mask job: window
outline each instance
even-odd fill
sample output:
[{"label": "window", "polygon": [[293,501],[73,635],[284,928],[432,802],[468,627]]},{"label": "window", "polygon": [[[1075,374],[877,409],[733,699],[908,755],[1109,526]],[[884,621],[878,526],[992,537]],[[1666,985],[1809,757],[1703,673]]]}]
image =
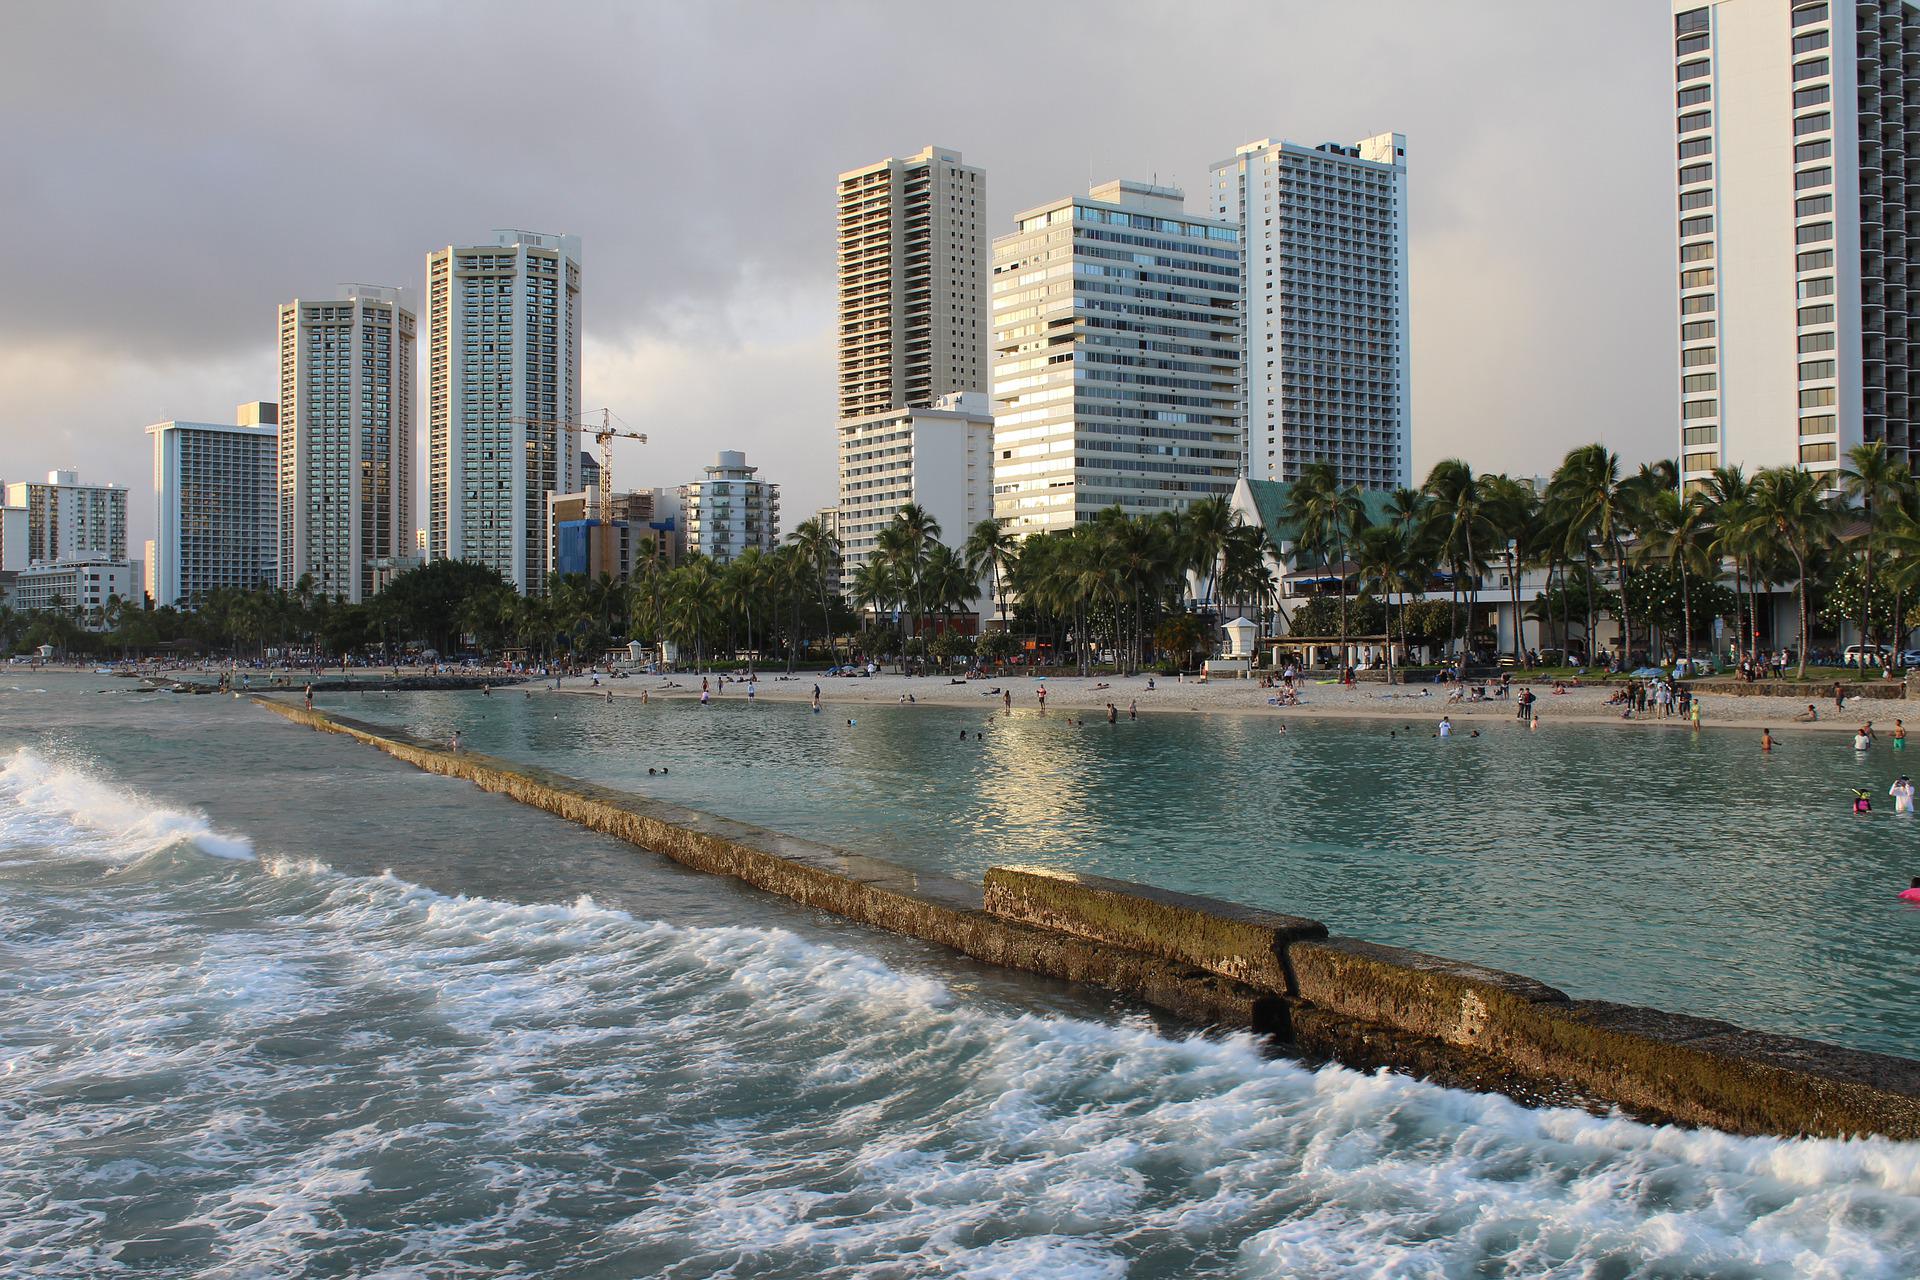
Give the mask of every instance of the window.
[{"label": "window", "polygon": [[1834,277],[1815,277],[1799,281],[1797,287],[1797,295],[1801,300],[1832,296],[1834,292]]},{"label": "window", "polygon": [[1713,204],[1713,193],[1709,190],[1699,190],[1683,193],[1679,198],[1679,207],[1681,211],[1687,211],[1709,207]]},{"label": "window", "polygon": [[1796,217],[1806,217],[1831,212],[1833,208],[1833,199],[1830,194],[1798,199],[1795,206]]},{"label": "window", "polygon": [[1799,171],[1795,175],[1795,187],[1796,191],[1831,185],[1832,181],[1832,169],[1828,165]]},{"label": "window", "polygon": [[1681,247],[1680,257],[1681,263],[1686,263],[1713,260],[1715,245],[1710,241],[1690,243]]},{"label": "window", "polygon": [[1714,338],[1716,334],[1716,323],[1713,319],[1686,323],[1682,325],[1682,341],[1691,341]]},{"label": "window", "polygon": [[1837,444],[1832,442],[1808,444],[1801,445],[1799,450],[1800,460],[1803,464],[1835,461],[1837,454]]},{"label": "window", "polygon": [[1808,381],[1835,378],[1836,374],[1836,362],[1831,360],[1802,361],[1799,367],[1800,380]]},{"label": "window", "polygon": [[1708,36],[1704,34],[1694,34],[1680,37],[1676,42],[1676,57],[1681,57],[1707,49],[1709,41]]},{"label": "window", "polygon": [[1705,373],[1685,376],[1683,379],[1683,391],[1688,393],[1709,392],[1716,389],[1717,379],[1715,373]]},{"label": "window", "polygon": [[1680,116],[1677,122],[1677,132],[1682,133],[1696,132],[1710,127],[1711,121],[1711,112],[1703,111]]},{"label": "window", "polygon": [[1713,445],[1717,443],[1717,427],[1710,426],[1683,427],[1683,446]]},{"label": "window", "polygon": [[1715,308],[1713,295],[1708,294],[1701,294],[1684,297],[1681,302],[1681,314],[1690,315],[1712,312]]},{"label": "window", "polygon": [[1832,144],[1830,139],[1821,139],[1815,141],[1797,144],[1794,159],[1796,164],[1827,158],[1832,155]]},{"label": "window", "polygon": [[[1682,239],[1709,234],[1713,231],[1713,220],[1711,216],[1682,219],[1679,225],[1679,234]],[[1821,238],[1831,239],[1831,234]],[[1830,228],[1831,224],[1825,224]]]},{"label": "window", "polygon": [[1834,322],[1835,308],[1830,304],[1823,305],[1803,306],[1798,310],[1798,324],[1803,327]]},{"label": "window", "polygon": [[1677,70],[1676,79],[1681,82],[1699,78],[1709,75],[1711,70],[1710,61],[1700,60],[1681,65]]},{"label": "window", "polygon": [[1696,86],[1678,92],[1676,96],[1676,104],[1678,108],[1684,108],[1701,104],[1711,100],[1711,86]]},{"label": "window", "polygon": [[1809,408],[1828,407],[1834,405],[1836,400],[1836,389],[1832,387],[1803,388],[1799,393],[1799,404],[1802,409]]},{"label": "window", "polygon": [[1716,353],[1716,348],[1709,346],[1690,348],[1683,351],[1682,360],[1684,367],[1698,367],[1715,363]]},{"label": "window", "polygon": [[[1687,453],[1683,459],[1683,469],[1688,472],[1709,471],[1718,465],[1718,455],[1711,452]],[[1703,441],[1699,443],[1712,443],[1712,441]]]},{"label": "window", "polygon": [[1795,90],[1793,105],[1796,110],[1829,102],[1831,98],[1830,88],[1826,84]]},{"label": "window", "polygon": [[1833,224],[1829,222],[1807,224],[1796,228],[1795,239],[1797,244],[1805,245],[1833,239]]},{"label": "window", "polygon": [[1679,171],[1678,180],[1681,185],[1689,185],[1695,183],[1710,181],[1712,177],[1713,169],[1710,163],[1686,166]]},{"label": "window", "polygon": [[1792,50],[1794,57],[1814,50],[1827,48],[1829,44],[1828,32],[1821,30],[1795,36],[1792,43]]},{"label": "window", "polygon": [[1825,132],[1831,128],[1831,112],[1817,112],[1804,116],[1796,117],[1794,124],[1794,132],[1797,137],[1813,133]]},{"label": "window", "polygon": [[1796,81],[1815,79],[1829,74],[1830,66],[1828,58],[1821,57],[1794,64],[1792,78]]},{"label": "window", "polygon": [[1794,12],[1792,16],[1792,25],[1795,29],[1825,21],[1828,16],[1828,6],[1825,2],[1807,6]]},{"label": "window", "polygon": [[1810,415],[1799,420],[1799,435],[1804,436],[1835,434],[1837,430],[1837,416],[1830,414],[1824,415]]},{"label": "window", "polygon": [[1683,406],[1683,419],[1696,419],[1717,416],[1716,401],[1711,399],[1684,401]]},{"label": "window", "polygon": [[1683,161],[1700,156],[1710,154],[1712,149],[1712,138],[1694,138],[1681,141],[1678,145],[1678,159]]},{"label": "window", "polygon": [[1817,250],[1800,253],[1797,257],[1796,269],[1800,272],[1805,272],[1831,268],[1833,264],[1833,250]]},{"label": "window", "polygon": [[1675,15],[1675,36],[1683,36],[1707,31],[1709,24],[1709,9],[1702,7]]},{"label": "window", "polygon": [[1704,288],[1713,285],[1715,276],[1714,270],[1709,267],[1682,272],[1681,285],[1682,289]]},{"label": "window", "polygon": [[1836,335],[1830,331],[1798,335],[1798,351],[1803,354],[1835,350]]}]

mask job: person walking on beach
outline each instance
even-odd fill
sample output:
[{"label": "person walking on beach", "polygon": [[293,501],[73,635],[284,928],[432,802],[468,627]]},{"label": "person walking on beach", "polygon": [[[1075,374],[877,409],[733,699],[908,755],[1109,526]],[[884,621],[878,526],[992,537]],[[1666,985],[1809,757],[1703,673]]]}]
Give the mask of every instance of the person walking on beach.
[{"label": "person walking on beach", "polygon": [[1041,710],[1044,712],[1046,703],[1047,693],[1046,687],[1043,685],[1036,690],[1036,696]]},{"label": "person walking on beach", "polygon": [[304,696],[305,709],[310,712],[313,708],[313,687],[311,683],[305,685]]},{"label": "person walking on beach", "polygon": [[1845,704],[1845,692],[1843,683],[1836,681],[1833,694],[1835,706],[1837,710],[1844,710]]}]

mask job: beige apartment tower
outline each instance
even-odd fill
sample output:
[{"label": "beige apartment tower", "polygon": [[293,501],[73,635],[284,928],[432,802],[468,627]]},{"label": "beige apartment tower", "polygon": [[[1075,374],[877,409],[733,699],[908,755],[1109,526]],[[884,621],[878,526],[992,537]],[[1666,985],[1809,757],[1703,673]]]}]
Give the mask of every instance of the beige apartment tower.
[{"label": "beige apartment tower", "polygon": [[396,288],[343,284],[334,300],[297,299],[279,308],[280,399],[278,413],[278,583],[291,591],[306,577],[317,594],[360,603],[375,594],[374,563],[404,553],[413,528],[413,474],[416,318]]},{"label": "beige apartment tower", "polygon": [[991,379],[987,280],[990,246],[984,232],[985,170],[962,164],[960,152],[934,146],[904,160],[891,158],[838,175],[839,416],[843,419],[931,405],[954,392],[986,391]]},{"label": "beige apartment tower", "polygon": [[447,247],[428,255],[428,558],[465,560],[490,565],[523,594],[544,594],[550,561],[548,497],[579,491],[581,241],[579,237],[500,229],[491,244]]}]

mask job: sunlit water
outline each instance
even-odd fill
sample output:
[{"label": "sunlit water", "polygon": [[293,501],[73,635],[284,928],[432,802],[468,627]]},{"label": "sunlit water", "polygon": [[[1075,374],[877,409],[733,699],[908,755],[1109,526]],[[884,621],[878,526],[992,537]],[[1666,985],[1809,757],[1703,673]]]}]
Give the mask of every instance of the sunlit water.
[{"label": "sunlit water", "polygon": [[[235,701],[79,693],[85,682],[44,680],[0,692],[0,1275],[220,1277],[1563,1277],[1911,1277],[1920,1266],[1920,1144],[1746,1139],[1660,1128],[1275,1059],[1249,1039],[1187,1036],[1056,984],[998,974],[665,863],[459,783],[417,773],[345,740],[311,735]],[[723,724],[673,714],[685,738]],[[756,735],[770,782],[780,755]]]},{"label": "sunlit water", "polygon": [[[816,716],[803,704],[616,700],[515,693],[344,695],[322,705],[442,738],[458,727],[471,747],[975,880],[994,863],[1023,862],[1086,870],[1323,919],[1335,932],[1481,962],[1544,979],[1577,996],[1638,1003],[1884,1051],[1920,1057],[1920,911],[1896,900],[1920,867],[1920,820],[1891,813],[1885,790],[1902,766],[1920,772],[1920,753],[1853,752],[1848,736],[1776,729],[1777,751],[1762,757],[1756,732],[1550,724],[1534,734],[1503,714],[1474,718],[1446,741],[1431,736],[1437,713],[1396,723],[1258,718],[1177,713],[1072,727],[1063,713],[910,707],[833,707]],[[1854,785],[1880,796],[1880,810],[1860,818],[1849,811]]]}]

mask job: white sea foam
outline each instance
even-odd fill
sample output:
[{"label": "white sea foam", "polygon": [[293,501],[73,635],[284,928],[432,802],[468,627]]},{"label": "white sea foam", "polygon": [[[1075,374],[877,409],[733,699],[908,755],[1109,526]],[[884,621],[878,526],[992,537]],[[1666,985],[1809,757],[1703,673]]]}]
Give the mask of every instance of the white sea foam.
[{"label": "white sea foam", "polygon": [[[529,1274],[1049,1277],[1102,1280],[1134,1274],[1205,1277],[1733,1276],[1822,1280],[1911,1280],[1920,1251],[1920,1143],[1756,1140],[1517,1104],[1386,1074],[1300,1067],[1247,1036],[1170,1038],[1145,1025],[1041,1016],[955,995],[938,977],[778,928],[692,927],[647,920],[591,899],[530,905],[438,893],[394,875],[349,876],[314,860],[269,860],[210,941],[175,884],[87,920],[43,954],[19,953],[41,977],[0,1001],[0,1040],[36,1044],[0,1082],[0,1271],[66,1275],[111,1226],[110,1206],[184,1187],[174,1221],[214,1233],[210,1276],[295,1273],[323,1245],[333,1266],[366,1275],[489,1274],[509,1255]],[[405,1213],[371,1228],[367,1214],[398,1199]],[[116,1163],[74,1172],[109,1147]]]},{"label": "white sea foam", "polygon": [[202,814],[168,808],[83,770],[47,758],[28,747],[17,748],[0,768],[0,797],[11,803],[0,809],[0,843],[15,847],[25,844],[43,845],[73,857],[127,863],[168,847],[189,843],[204,854],[227,859],[251,859],[255,855],[247,838],[216,831]]}]

